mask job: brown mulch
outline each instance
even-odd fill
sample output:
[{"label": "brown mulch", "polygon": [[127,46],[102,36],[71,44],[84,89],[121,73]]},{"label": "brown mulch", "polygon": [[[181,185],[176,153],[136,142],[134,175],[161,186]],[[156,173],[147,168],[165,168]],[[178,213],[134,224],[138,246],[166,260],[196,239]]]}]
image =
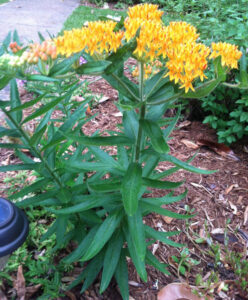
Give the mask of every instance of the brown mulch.
[{"label": "brown mulch", "polygon": [[[181,230],[181,234],[172,239],[177,242],[185,244],[190,251],[192,257],[202,263],[197,266],[193,266],[187,277],[182,276],[178,277],[177,265],[172,261],[171,256],[175,255],[179,256],[180,251],[158,242],[151,248],[161,262],[169,264],[168,269],[172,276],[166,276],[149,266],[147,267],[148,279],[146,283],[142,282],[137,274],[133,265],[129,262],[130,295],[134,300],[149,299],[156,299],[157,292],[168,283],[179,281],[186,281],[193,285],[196,273],[202,274],[203,277],[213,270],[213,259],[203,254],[202,250],[206,250],[206,244],[196,244],[192,238],[194,233],[202,235],[206,223],[209,231],[225,228],[227,220],[231,220],[228,226],[230,234],[238,227],[243,233],[248,233],[248,224],[245,220],[245,210],[248,214],[247,182],[248,178],[248,156],[244,140],[232,146],[233,151],[238,160],[228,156],[220,155],[208,148],[204,147],[199,148],[196,156],[192,164],[197,167],[205,169],[218,171],[211,175],[200,175],[181,170],[167,178],[172,181],[185,181],[181,188],[176,189],[177,194],[187,189],[188,193],[185,199],[177,203],[169,205],[165,208],[184,214],[187,205],[195,215],[189,222],[187,227],[184,221],[172,219],[155,214],[150,214],[144,219],[145,223],[158,230],[170,231]],[[118,95],[104,80],[98,80],[90,85],[92,92],[106,96],[108,100],[99,104],[94,103],[91,113],[98,115],[83,127],[84,134],[90,135],[99,128],[101,131],[116,130],[116,125],[121,123],[121,116],[117,116],[118,110],[116,106]],[[193,121],[191,122],[179,122],[176,129],[172,134],[169,143],[171,150],[170,154],[181,160],[186,161],[195,154],[196,150],[186,145],[181,141],[186,140],[196,143],[199,139],[203,139],[216,142],[217,138],[215,132],[206,125]],[[114,280],[106,291],[100,296],[99,291],[99,281],[96,281],[92,287],[82,295],[79,294],[80,286],[67,293],[62,299],[85,299],[90,300],[103,299],[116,300],[121,299]],[[0,149],[0,156],[1,164],[11,164],[18,161],[13,152],[7,149]],[[230,246],[230,250],[243,251],[245,240],[235,233],[239,240]],[[234,277],[233,271],[223,266],[224,271],[220,272],[220,281],[224,281]],[[226,299],[245,299],[238,295],[234,285],[231,285]],[[6,174],[0,173],[0,195],[6,198],[6,185],[3,181]],[[152,190],[148,197],[161,197],[167,193],[160,190]],[[158,171],[161,172],[171,167],[171,163],[161,162],[158,167]],[[33,97],[29,94],[23,94],[23,100],[27,101]],[[218,294],[215,299],[220,299]],[[71,276],[76,274],[72,272]]]}]

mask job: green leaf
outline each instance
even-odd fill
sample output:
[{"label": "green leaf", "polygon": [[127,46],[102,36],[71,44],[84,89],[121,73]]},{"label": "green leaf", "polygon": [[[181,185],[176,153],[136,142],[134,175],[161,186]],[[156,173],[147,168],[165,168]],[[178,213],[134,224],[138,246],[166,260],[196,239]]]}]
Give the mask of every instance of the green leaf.
[{"label": "green leaf", "polygon": [[172,163],[178,167],[182,168],[183,169],[194,173],[203,174],[212,174],[218,171],[214,170],[206,170],[194,167],[195,166],[190,165],[186,162],[184,162],[168,154],[163,154],[162,157],[165,161]]},{"label": "green leaf", "polygon": [[75,70],[77,74],[84,75],[82,74],[91,75],[101,75],[110,64],[111,66],[111,62],[110,61],[106,61],[102,60],[103,61],[91,61],[86,63],[82,65],[76,69]]},{"label": "green leaf", "polygon": [[85,280],[81,290],[80,293],[83,293],[94,281],[101,269],[103,264],[104,252],[105,251],[101,251],[87,266],[85,269]]},{"label": "green leaf", "polygon": [[163,208],[159,207],[156,205],[146,203],[142,202],[141,201],[141,206],[143,210],[143,213],[147,214],[151,212],[154,212],[161,215],[171,217],[169,218],[182,219],[188,219],[194,216],[195,215],[184,215],[173,212]]},{"label": "green leaf", "polygon": [[140,120],[140,124],[145,132],[147,134],[151,141],[151,143],[155,151],[156,151],[159,153],[166,153],[170,151],[169,147],[166,142],[164,138],[163,133],[158,124],[152,121],[148,120]]},{"label": "green leaf", "polygon": [[139,275],[143,281],[147,282],[147,274],[146,269],[145,260],[141,260],[141,259],[137,253],[135,248],[129,231],[125,225],[121,227],[122,228],[124,232],[128,246],[128,250],[130,254],[132,260],[134,264]]},{"label": "green leaf", "polygon": [[5,143],[1,143],[0,146],[0,148],[13,149],[28,149],[28,146],[23,145],[19,144]]},{"label": "green leaf", "polygon": [[39,143],[45,132],[47,128],[47,126],[45,126],[38,131],[34,133],[30,140],[30,144],[33,146],[36,146],[38,143],[39,145]]},{"label": "green leaf", "polygon": [[104,292],[108,286],[113,276],[120,258],[121,250],[123,246],[123,238],[120,232],[121,231],[116,231],[116,232],[111,238],[109,241],[106,251],[103,264],[103,268],[101,280],[100,293]]},{"label": "green leaf", "polygon": [[142,181],[142,170],[141,166],[137,163],[130,163],[130,164],[123,178],[121,190],[122,192],[122,199],[123,203],[126,213],[130,216],[134,215],[138,207],[139,195],[141,189]]},{"label": "green leaf", "polygon": [[101,250],[110,238],[122,219],[122,215],[119,211],[109,215],[103,222],[100,226],[95,235],[93,240],[88,246],[88,248],[82,258],[82,261],[86,261],[92,258],[101,251]]},{"label": "green leaf", "polygon": [[67,264],[71,264],[74,262],[79,260],[85,253],[89,245],[90,244],[91,244],[95,236],[95,235],[99,228],[99,226],[97,225],[90,229],[90,230],[83,240],[79,243],[75,250],[68,255],[67,257],[63,258],[63,260],[62,261]]},{"label": "green leaf", "polygon": [[40,163],[31,163],[29,164],[18,164],[14,165],[0,166],[0,172],[14,171],[25,170],[36,170],[40,168],[42,164]]},{"label": "green leaf", "polygon": [[165,139],[167,139],[175,127],[180,117],[181,113],[181,109],[178,109],[178,111],[176,115],[166,128],[166,129],[163,130],[163,136],[164,134]]},{"label": "green leaf", "polygon": [[138,208],[133,216],[128,216],[128,226],[130,234],[132,239],[133,245],[137,254],[143,262],[144,258],[145,260],[146,252],[146,242],[145,237],[144,226],[141,212],[140,208],[139,210]]},{"label": "green leaf", "polygon": [[17,206],[20,207],[26,207],[31,205],[33,206],[37,206],[44,201],[53,198],[54,200],[54,197],[57,193],[57,191],[50,191],[48,192],[47,192],[33,196],[34,197],[27,198],[22,201],[16,203]]},{"label": "green leaf", "polygon": [[58,97],[58,98],[54,100],[54,99],[49,103],[36,110],[34,113],[25,118],[23,122],[21,123],[23,124],[40,116],[44,114],[53,108],[61,102],[66,96],[67,95],[62,95],[64,96]]},{"label": "green leaf", "polygon": [[[13,79],[10,82],[10,97],[11,109],[12,109],[21,105],[20,96],[19,98],[19,93],[16,81],[17,80]],[[22,120],[22,111],[18,111],[18,112],[11,113],[11,115],[17,123],[20,123]]]},{"label": "green leaf", "polygon": [[218,80],[219,78],[222,82],[226,80],[226,74],[228,70],[227,67],[222,66],[222,62],[221,64],[222,59],[221,56],[217,56],[219,57],[215,58],[213,64],[214,62],[215,70]]},{"label": "green leaf", "polygon": [[126,77],[124,76],[119,76],[118,74],[114,73],[110,74],[112,75],[102,75],[103,78],[115,89],[121,94],[125,96],[132,101],[136,103],[139,103],[139,93],[137,85],[135,84]]},{"label": "green leaf", "polygon": [[200,86],[195,88],[195,91],[190,91],[181,95],[181,98],[199,99],[207,96],[223,81],[219,78],[218,78],[206,82],[201,85]]},{"label": "green leaf", "polygon": [[48,82],[58,82],[61,80],[53,78],[46,76],[38,74],[33,74],[31,75],[26,75],[26,79],[29,81],[33,81]]},{"label": "green leaf", "polygon": [[160,231],[156,231],[156,230],[146,225],[145,226],[145,231],[148,237],[150,237],[156,240],[158,240],[164,243],[174,247],[184,247],[185,245],[178,243],[175,242],[167,238],[166,231],[165,233]]},{"label": "green leaf", "polygon": [[126,259],[126,255],[125,255],[123,250],[122,250],[119,261],[117,267],[115,271],[115,277],[119,287],[121,295],[123,299],[124,300],[129,300],[129,294],[128,275],[128,271]]},{"label": "green leaf", "polygon": [[171,83],[167,83],[167,84],[163,86],[157,91],[147,98],[147,101],[150,103],[155,102],[159,102],[161,101],[166,102],[170,100],[173,95],[174,97],[174,89]]},{"label": "green leaf", "polygon": [[0,138],[4,136],[15,137],[21,137],[21,135],[17,129],[10,129],[3,127],[0,126]]},{"label": "green leaf", "polygon": [[99,146],[118,145],[128,145],[133,143],[130,139],[124,136],[116,136],[96,137],[89,137],[83,136],[85,137],[79,137],[74,135],[68,134],[64,134],[67,138],[72,140],[72,141],[80,143],[86,146]]},{"label": "green leaf", "polygon": [[116,52],[107,57],[106,59],[112,63],[111,65],[106,68],[105,73],[106,74],[108,75],[114,72],[119,69],[122,65],[124,61],[125,61],[131,56],[137,45],[136,39],[131,39],[133,40],[119,48]]},{"label": "green leaf", "polygon": [[66,59],[65,59],[61,62],[57,63],[51,68],[49,72],[49,76],[56,76],[65,74],[69,72],[72,68],[73,63],[80,58],[80,54],[76,54],[72,56]]},{"label": "green leaf", "polygon": [[185,182],[179,182],[161,181],[157,180],[143,177],[142,179],[142,183],[143,185],[155,188],[162,189],[173,189],[178,187]]},{"label": "green leaf", "polygon": [[43,94],[38,97],[37,98],[30,101],[26,102],[23,104],[11,109],[10,111],[11,113],[16,111],[23,110],[25,109],[33,106],[46,96],[46,92],[45,94]]},{"label": "green leaf", "polygon": [[115,180],[109,179],[111,180],[102,180],[102,182],[98,183],[99,184],[87,182],[89,190],[100,193],[109,192],[119,191],[121,188],[121,184],[119,180]]},{"label": "green leaf", "polygon": [[29,193],[33,193],[36,192],[41,189],[44,190],[49,182],[52,180],[48,179],[45,178],[37,181],[32,184],[31,185],[24,188],[20,191],[10,196],[9,199],[15,199],[23,197],[29,194]]},{"label": "green leaf", "polygon": [[168,265],[162,263],[148,250],[146,254],[146,263],[153,266],[154,267],[161,272],[167,275],[171,275],[167,269],[166,268]]},{"label": "green leaf", "polygon": [[137,140],[138,131],[138,127],[139,123],[137,115],[134,110],[130,111],[125,111],[123,114],[123,123],[125,135],[132,140]]},{"label": "green leaf", "polygon": [[145,91],[145,99],[148,99],[150,95],[152,95],[156,93],[160,88],[169,82],[169,77],[164,77],[165,75],[168,71],[168,69],[164,69],[162,70],[147,80],[146,79],[144,91]]},{"label": "green leaf", "polygon": [[172,193],[169,194],[165,196],[158,198],[141,198],[141,201],[148,204],[156,205],[160,207],[162,205],[166,205],[177,202],[183,199],[187,194],[188,190],[184,191],[186,192],[180,194],[176,196],[172,196]]},{"label": "green leaf", "polygon": [[6,86],[7,86],[9,82],[13,77],[14,76],[4,75],[6,76],[1,76],[0,81],[0,90],[1,90]]},{"label": "green leaf", "polygon": [[59,216],[57,219],[56,236],[56,247],[60,248],[62,246],[64,237],[66,232],[68,221],[68,217],[66,216]]},{"label": "green leaf", "polygon": [[47,209],[51,212],[57,215],[64,215],[76,213],[80,213],[80,212],[88,210],[95,207],[102,206],[111,200],[118,200],[118,196],[108,195],[99,195],[93,194],[95,195],[84,195],[76,197],[78,202],[80,198],[81,202],[75,205],[68,207],[60,209]]}]

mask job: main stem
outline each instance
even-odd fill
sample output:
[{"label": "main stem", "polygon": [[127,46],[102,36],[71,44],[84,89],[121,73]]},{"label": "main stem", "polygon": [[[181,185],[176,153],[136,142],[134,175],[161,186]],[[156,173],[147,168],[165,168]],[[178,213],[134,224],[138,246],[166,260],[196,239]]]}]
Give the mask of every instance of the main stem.
[{"label": "main stem", "polygon": [[[146,108],[146,106],[144,100],[144,64],[141,62],[139,62],[139,94],[140,102],[143,102],[141,107],[140,110],[140,120],[145,118]],[[139,126],[137,140],[135,150],[135,156],[134,160],[135,162],[139,162],[143,139],[142,138],[143,132],[142,128],[139,123]]]}]

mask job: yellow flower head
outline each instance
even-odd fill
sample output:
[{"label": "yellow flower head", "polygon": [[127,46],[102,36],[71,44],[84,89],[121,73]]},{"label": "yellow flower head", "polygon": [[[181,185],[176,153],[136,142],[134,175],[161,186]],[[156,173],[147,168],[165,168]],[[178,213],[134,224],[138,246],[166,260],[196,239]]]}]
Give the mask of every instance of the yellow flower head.
[{"label": "yellow flower head", "polygon": [[155,5],[146,3],[144,4],[140,4],[129,8],[127,13],[129,19],[140,19],[144,21],[151,21],[156,22],[156,21],[160,22],[164,11],[158,10],[158,5]]},{"label": "yellow flower head", "polygon": [[112,51],[116,52],[119,47],[120,47],[124,33],[123,31],[113,32],[117,22],[109,21],[97,21],[95,22],[89,22],[88,27],[84,27],[80,29],[74,29],[70,31],[65,31],[63,36],[57,38],[55,41],[59,54],[66,55],[67,57],[75,53],[82,51],[83,49],[91,55],[95,53],[107,53]]},{"label": "yellow flower head", "polygon": [[218,43],[212,43],[212,49],[213,51],[210,57],[211,58],[215,58],[219,56],[221,56],[221,62],[222,66],[226,66],[232,68],[238,68],[238,61],[241,57],[242,56],[242,52],[237,49],[239,48],[235,45],[234,45],[227,43],[220,42]]},{"label": "yellow flower head", "polygon": [[172,49],[168,54],[169,59],[166,65],[169,71],[165,76],[169,76],[171,81],[173,80],[181,85],[180,88],[185,88],[185,92],[187,93],[189,89],[194,90],[192,83],[196,78],[200,77],[201,81],[205,77],[204,72],[207,66],[207,58],[210,53],[210,49],[204,45],[199,43],[188,43],[182,44],[175,48],[172,52]]}]

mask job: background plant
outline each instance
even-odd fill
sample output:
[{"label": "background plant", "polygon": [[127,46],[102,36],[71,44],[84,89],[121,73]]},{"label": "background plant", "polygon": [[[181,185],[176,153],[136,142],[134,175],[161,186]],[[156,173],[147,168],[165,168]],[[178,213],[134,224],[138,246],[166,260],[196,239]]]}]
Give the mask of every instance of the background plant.
[{"label": "background plant", "polygon": [[[89,23],[87,28],[68,32],[54,40],[58,57],[52,59],[45,69],[39,67],[43,58],[38,58],[38,74],[30,74],[19,68],[13,77],[19,77],[28,81],[53,82],[57,91],[53,91],[49,85],[46,91],[31,101],[21,104],[15,78],[10,79],[11,91],[9,102],[0,101],[0,105],[7,118],[7,126],[1,128],[1,135],[12,136],[20,139],[20,143],[0,143],[2,148],[12,148],[23,163],[0,167],[1,172],[17,170],[34,170],[37,177],[37,181],[11,196],[12,200],[26,198],[17,202],[19,207],[42,207],[55,216],[55,220],[42,238],[46,240],[55,233],[57,241],[53,251],[65,248],[72,240],[77,242],[77,248],[60,262],[65,267],[79,261],[84,268],[81,275],[67,288],[71,288],[83,281],[81,292],[85,291],[102,270],[100,292],[105,291],[114,275],[124,300],[129,298],[128,285],[127,256],[131,258],[141,279],[147,281],[146,263],[167,274],[167,268],[149,251],[149,246],[157,240],[174,247],[182,247],[169,238],[179,232],[160,232],[143,223],[143,218],[152,212],[177,219],[189,219],[191,214],[179,214],[160,206],[180,201],[188,193],[186,191],[176,196],[172,191],[159,198],[144,197],[149,188],[172,190],[180,186],[184,182],[161,181],[181,168],[188,171],[209,175],[210,171],[196,168],[189,163],[181,161],[170,155],[167,141],[179,117],[179,113],[173,118],[164,118],[164,111],[179,98],[200,98],[207,95],[225,80],[227,67],[222,65],[220,56],[214,60],[215,68],[214,78],[200,85],[198,77],[203,80],[210,49],[196,41],[198,37],[195,28],[186,23],[174,23],[166,28],[160,21],[162,12],[158,11],[156,6],[145,5],[135,7],[129,11],[129,18],[124,22],[125,31],[121,30],[123,23],[117,24],[112,21]],[[96,131],[91,137],[84,135],[82,127],[90,119],[85,115],[88,100],[78,103],[72,103],[71,98],[78,86],[78,81],[66,83],[66,77],[74,75],[74,71],[78,74],[101,75],[114,88],[119,92],[118,108],[124,113],[120,131],[112,132],[107,137]],[[139,79],[137,85],[124,75],[124,63],[130,57],[134,57],[139,63]],[[149,60],[153,61],[155,57],[166,59],[166,65],[156,74],[145,81],[144,63]],[[155,170],[160,160],[172,163],[174,167],[160,173]],[[39,121],[31,137],[25,131],[23,125],[34,120]],[[37,108],[28,116],[23,115],[23,110],[32,107],[46,97],[48,101]],[[82,55],[88,62],[78,67],[76,63]],[[62,114],[60,119],[54,117],[53,110],[60,110]],[[110,155],[104,146],[113,146],[114,154]],[[189,57],[193,57],[190,68],[185,67]],[[178,72],[174,74],[175,64],[181,68]],[[29,150],[29,155],[22,152],[23,148]],[[240,52],[235,48],[233,52],[240,56]],[[173,49],[177,50],[178,56],[173,55]],[[178,42],[177,35],[182,35]],[[65,60],[62,55],[69,56]]]}]

